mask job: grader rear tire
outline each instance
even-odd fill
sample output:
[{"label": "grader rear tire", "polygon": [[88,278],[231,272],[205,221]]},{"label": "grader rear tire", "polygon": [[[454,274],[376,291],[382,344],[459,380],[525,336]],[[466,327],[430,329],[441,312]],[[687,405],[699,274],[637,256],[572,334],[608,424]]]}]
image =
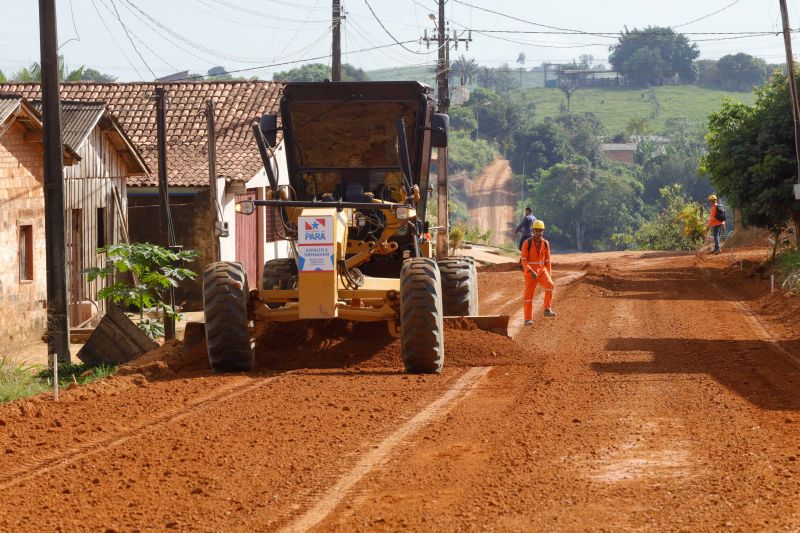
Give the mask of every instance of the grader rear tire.
[{"label": "grader rear tire", "polygon": [[[275,289],[284,290],[289,290],[296,287],[298,271],[295,259],[291,258],[280,258],[267,261],[264,266],[263,271],[261,287],[262,290],[271,290]],[[272,309],[280,308],[285,306],[285,302],[267,302],[267,306]]]},{"label": "grader rear tire", "polygon": [[254,365],[254,354],[251,347],[247,313],[247,299],[248,291],[246,275],[241,264],[234,262],[217,262],[209,265],[204,269],[203,286],[203,301],[205,320],[206,339],[209,359],[212,369],[217,372],[234,372],[251,370]]},{"label": "grader rear tire", "polygon": [[411,258],[403,264],[400,277],[400,293],[401,349],[405,368],[408,373],[440,373],[444,363],[444,336],[440,273],[436,263],[432,258]]},{"label": "grader rear tire", "polygon": [[440,260],[438,264],[441,274],[443,309],[445,316],[473,316],[479,314],[477,273],[474,259],[470,257],[450,257]]}]

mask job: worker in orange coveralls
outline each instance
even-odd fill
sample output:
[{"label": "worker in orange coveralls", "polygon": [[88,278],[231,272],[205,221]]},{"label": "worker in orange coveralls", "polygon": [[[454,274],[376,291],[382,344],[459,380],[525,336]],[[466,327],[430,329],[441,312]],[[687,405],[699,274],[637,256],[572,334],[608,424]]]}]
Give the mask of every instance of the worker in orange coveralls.
[{"label": "worker in orange coveralls", "polygon": [[525,282],[524,297],[524,325],[529,326],[533,325],[532,315],[533,299],[536,287],[539,283],[545,289],[544,300],[544,317],[555,317],[556,313],[552,309],[553,290],[554,286],[551,275],[552,271],[549,242],[543,238],[545,226],[542,220],[536,220],[533,225],[533,235],[524,242],[521,249],[521,264],[523,269]]}]

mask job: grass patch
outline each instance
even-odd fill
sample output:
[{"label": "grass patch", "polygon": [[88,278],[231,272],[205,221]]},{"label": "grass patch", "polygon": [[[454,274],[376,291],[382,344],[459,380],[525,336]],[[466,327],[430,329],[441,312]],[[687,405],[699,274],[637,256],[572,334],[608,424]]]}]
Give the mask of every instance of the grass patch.
[{"label": "grass patch", "polygon": [[35,395],[45,391],[48,387],[46,382],[38,378],[34,369],[27,365],[15,363],[5,356],[0,356],[0,403],[9,402],[21,398]]},{"label": "grass patch", "polygon": [[800,251],[794,250],[788,250],[779,254],[776,258],[775,263],[782,281],[782,287],[787,290],[795,291],[796,292],[800,291]]},{"label": "grass patch", "polygon": [[[751,105],[755,99],[751,92],[730,92],[689,85],[683,86],[662,86],[651,89],[603,88],[578,89],[572,94],[570,110],[577,113],[593,112],[605,126],[607,134],[611,135],[624,129],[631,118],[641,117],[647,119],[655,131],[662,131],[668,119],[682,117],[700,125],[707,125],[709,113],[720,110],[723,97],[728,97]],[[535,102],[535,120],[540,121],[545,117],[557,117],[565,98],[560,89],[536,88],[515,92],[514,100],[522,104],[526,101]]]},{"label": "grass patch", "polygon": [[[0,359],[0,403],[4,403],[27,397],[33,396],[52,389],[53,377],[52,370],[13,362],[3,355]],[[105,365],[91,366],[81,363],[61,363],[59,367],[59,388],[65,388],[74,383],[82,385],[105,378],[115,373],[119,367],[115,365]]]}]

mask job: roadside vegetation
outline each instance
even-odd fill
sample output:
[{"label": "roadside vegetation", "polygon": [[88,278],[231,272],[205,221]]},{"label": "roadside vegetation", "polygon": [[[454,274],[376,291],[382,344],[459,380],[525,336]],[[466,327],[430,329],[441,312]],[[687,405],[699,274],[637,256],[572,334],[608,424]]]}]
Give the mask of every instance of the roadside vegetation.
[{"label": "roadside vegetation", "polygon": [[[518,212],[528,205],[547,225],[548,237],[557,248],[584,251],[624,249],[695,250],[704,243],[708,213],[707,196],[713,192],[720,194],[729,214],[728,228],[739,222],[782,231],[794,215],[800,223],[800,208],[789,207],[793,145],[784,142],[791,137],[790,114],[781,65],[770,65],[745,53],[728,55],[718,60],[698,60],[697,46],[685,36],[669,28],[649,27],[623,31],[610,53],[610,69],[584,54],[570,64],[527,66],[524,54],[502,66],[489,69],[462,55],[451,63],[452,85],[467,84],[470,94],[464,105],[451,105],[450,176],[473,177],[494,153],[509,160],[524,197]],[[471,229],[464,182],[454,178],[450,198],[451,226],[460,228],[452,241],[467,240]],[[601,148],[602,142],[636,146],[633,161],[615,162]],[[542,74],[540,87],[530,87],[530,72]],[[575,71],[580,79],[558,78],[557,71]],[[763,126],[740,128],[729,125],[749,124],[750,117]],[[771,214],[775,220],[767,220],[764,213],[771,204],[779,207]],[[777,120],[779,131],[768,131],[771,116]],[[742,207],[742,220],[732,220]],[[745,191],[762,190],[745,198]],[[781,147],[769,152],[768,144]]]},{"label": "roadside vegetation", "polygon": [[[11,361],[7,356],[0,356],[0,403],[4,403],[27,397],[38,395],[53,388],[53,374],[52,370]],[[82,385],[105,378],[115,373],[119,367],[112,365],[89,366],[84,364],[62,363],[59,367],[59,386],[64,389],[74,385]]]}]

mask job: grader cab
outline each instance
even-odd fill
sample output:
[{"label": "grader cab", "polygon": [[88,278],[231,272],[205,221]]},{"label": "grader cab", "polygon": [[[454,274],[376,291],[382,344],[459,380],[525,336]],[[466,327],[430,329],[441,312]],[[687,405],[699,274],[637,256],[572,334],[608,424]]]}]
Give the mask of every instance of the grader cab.
[{"label": "grader cab", "polygon": [[[250,287],[240,263],[216,262],[205,268],[203,280],[206,342],[211,366],[216,371],[247,371],[255,364],[251,341],[263,323],[315,319],[336,319],[387,323],[390,333],[401,339],[402,360],[408,373],[440,373],[444,362],[444,316],[475,317],[478,313],[478,287],[474,259],[467,257],[448,257],[436,261],[425,214],[428,197],[431,148],[447,145],[448,116],[436,113],[430,88],[416,82],[301,82],[287,84],[280,105],[282,125],[275,115],[265,115],[253,128],[270,184],[266,200],[247,200],[236,205],[239,212],[252,215],[259,208],[274,209],[283,237],[291,243],[292,257],[266,261],[259,287]],[[284,138],[289,185],[279,185],[271,163],[279,131]],[[479,327],[504,331],[509,317],[485,317],[475,320]]]}]

